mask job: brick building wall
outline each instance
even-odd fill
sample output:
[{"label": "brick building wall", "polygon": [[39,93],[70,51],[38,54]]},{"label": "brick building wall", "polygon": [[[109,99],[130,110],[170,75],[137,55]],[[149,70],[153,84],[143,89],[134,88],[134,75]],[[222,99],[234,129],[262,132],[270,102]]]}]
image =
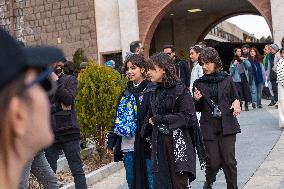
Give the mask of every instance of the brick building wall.
[{"label": "brick building wall", "polygon": [[[29,45],[40,45],[42,44],[55,45],[63,49],[67,58],[71,59],[75,51],[79,48],[83,48],[88,57],[97,60],[97,49],[94,0],[13,0],[13,11],[14,17],[13,17],[15,36]],[[8,29],[10,25],[11,21],[9,10],[9,4],[10,0],[0,0],[0,26],[4,27]]]}]

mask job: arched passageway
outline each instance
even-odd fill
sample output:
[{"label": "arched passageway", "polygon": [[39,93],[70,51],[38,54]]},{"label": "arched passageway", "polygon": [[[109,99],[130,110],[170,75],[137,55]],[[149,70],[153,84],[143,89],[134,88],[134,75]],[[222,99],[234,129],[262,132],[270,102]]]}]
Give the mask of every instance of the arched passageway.
[{"label": "arched passageway", "polygon": [[[146,55],[149,55],[150,45],[155,33],[159,32],[159,26],[169,29],[161,31],[169,36],[161,43],[173,43],[181,48],[181,49],[186,48],[204,38],[209,31],[217,24],[230,17],[242,14],[251,14],[262,15],[265,19],[271,30],[272,30],[272,26],[270,6],[270,0],[256,1],[258,0],[236,0],[233,4],[231,0],[220,0],[210,1],[202,0],[198,1],[188,0],[147,0],[143,1],[138,1],[138,17],[140,38],[146,48]],[[192,13],[187,10],[199,9],[202,11],[198,12]],[[159,50],[161,47],[154,42],[155,49]],[[159,33],[162,37],[163,34]]]}]

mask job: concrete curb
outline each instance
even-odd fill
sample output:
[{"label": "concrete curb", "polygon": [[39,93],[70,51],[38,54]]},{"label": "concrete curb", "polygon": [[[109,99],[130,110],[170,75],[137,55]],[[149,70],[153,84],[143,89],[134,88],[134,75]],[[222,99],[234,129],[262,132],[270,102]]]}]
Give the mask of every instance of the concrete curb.
[{"label": "concrete curb", "polygon": [[[88,187],[89,186],[93,185],[97,182],[100,181],[105,178],[123,168],[123,163],[121,162],[113,162],[109,164],[104,166],[99,169],[92,172],[86,175],[86,179]],[[72,182],[60,188],[61,189],[75,189],[75,185],[74,182]]]},{"label": "concrete curb", "polygon": [[[63,154],[62,157],[58,159],[57,164],[57,171],[56,171],[57,173],[63,171],[64,171],[69,169],[69,166],[66,158]],[[91,148],[87,148],[80,151],[81,155],[85,156],[89,154],[95,153],[95,147],[89,147]]]}]

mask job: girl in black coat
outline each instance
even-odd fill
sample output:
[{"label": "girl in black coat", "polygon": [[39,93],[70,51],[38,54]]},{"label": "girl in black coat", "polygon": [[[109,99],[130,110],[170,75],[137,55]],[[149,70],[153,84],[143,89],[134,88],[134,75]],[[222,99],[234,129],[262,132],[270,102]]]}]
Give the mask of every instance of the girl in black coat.
[{"label": "girl in black coat", "polygon": [[216,176],[220,168],[223,169],[226,179],[228,189],[237,189],[237,162],[235,158],[235,148],[236,134],[240,132],[240,127],[236,118],[240,113],[241,109],[238,94],[232,79],[230,76],[220,71],[222,65],[218,53],[214,48],[209,47],[202,50],[200,56],[200,61],[204,72],[204,76],[195,81],[193,89],[194,93],[195,106],[197,111],[201,112],[200,126],[204,141],[206,152],[208,159],[206,165],[206,180],[203,189],[212,189],[213,182],[216,180]]},{"label": "girl in black coat", "polygon": [[175,74],[175,69],[170,56],[164,53],[157,53],[150,57],[148,74],[152,82],[157,83],[157,87],[151,98],[151,108],[149,114],[149,123],[146,127],[153,129],[152,134],[152,157],[154,180],[154,185],[156,189],[181,189],[188,188],[196,176],[196,157],[191,129],[196,126],[197,122],[196,114],[192,98],[190,92],[182,82],[178,80]]}]

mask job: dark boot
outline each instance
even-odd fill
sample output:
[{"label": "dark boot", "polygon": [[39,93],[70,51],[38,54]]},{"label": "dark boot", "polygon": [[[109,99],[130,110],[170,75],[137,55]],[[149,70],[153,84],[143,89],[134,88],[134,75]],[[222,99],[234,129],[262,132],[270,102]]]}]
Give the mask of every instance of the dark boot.
[{"label": "dark boot", "polygon": [[245,102],[245,111],[249,111],[248,104],[249,103]]},{"label": "dark boot", "polygon": [[212,189],[212,186],[214,184],[207,181],[205,183],[204,181],[203,189]]},{"label": "dark boot", "polygon": [[275,99],[275,97],[273,95],[271,98],[271,101],[269,105],[267,106],[274,106],[276,104]]}]

